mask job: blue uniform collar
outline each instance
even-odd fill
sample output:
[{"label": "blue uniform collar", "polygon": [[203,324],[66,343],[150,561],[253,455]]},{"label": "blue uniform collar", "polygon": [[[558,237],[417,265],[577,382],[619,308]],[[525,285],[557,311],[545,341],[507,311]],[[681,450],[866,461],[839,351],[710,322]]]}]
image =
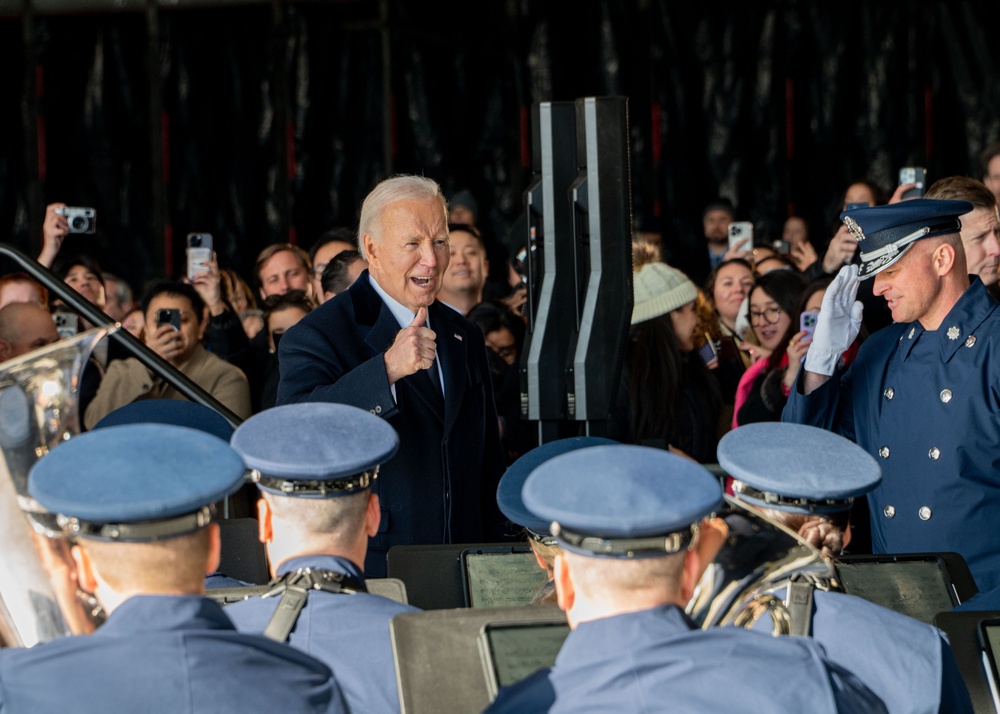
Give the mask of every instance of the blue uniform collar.
[{"label": "blue uniform collar", "polygon": [[234,626],[218,604],[213,600],[197,595],[176,596],[164,595],[138,595],[130,598],[117,607],[110,615],[105,623],[91,636],[129,636],[145,631],[191,630],[235,630]]},{"label": "blue uniform collar", "polygon": [[660,638],[680,635],[696,629],[695,625],[679,607],[672,605],[665,605],[645,610],[622,614],[581,623],[570,633],[555,662],[555,668],[564,667],[571,669],[592,663],[595,652],[607,652],[616,650],[616,643],[620,643],[622,647],[629,647],[636,643],[653,637]]},{"label": "blue uniform collar", "polygon": [[932,340],[938,343],[942,362],[948,362],[960,348],[974,346],[976,341],[975,330],[990,316],[998,304],[992,297],[978,276],[974,276],[971,285],[949,312],[937,330],[928,332],[917,322],[905,325],[900,339],[901,359],[905,361],[920,338],[926,332],[925,340]]},{"label": "blue uniform collar", "polygon": [[359,567],[347,559],[339,556],[327,555],[308,555],[291,558],[281,563],[277,570],[277,575],[281,576],[303,568],[309,568],[327,570],[346,575],[364,583],[364,575]]}]

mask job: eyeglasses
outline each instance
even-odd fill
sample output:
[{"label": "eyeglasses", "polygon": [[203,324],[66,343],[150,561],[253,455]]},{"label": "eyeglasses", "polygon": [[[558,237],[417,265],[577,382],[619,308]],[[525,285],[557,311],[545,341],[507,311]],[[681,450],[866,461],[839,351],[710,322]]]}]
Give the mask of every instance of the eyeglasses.
[{"label": "eyeglasses", "polygon": [[776,324],[778,321],[783,310],[779,308],[769,308],[761,312],[753,311],[749,311],[748,317],[751,324],[760,324],[761,318],[768,324]]}]

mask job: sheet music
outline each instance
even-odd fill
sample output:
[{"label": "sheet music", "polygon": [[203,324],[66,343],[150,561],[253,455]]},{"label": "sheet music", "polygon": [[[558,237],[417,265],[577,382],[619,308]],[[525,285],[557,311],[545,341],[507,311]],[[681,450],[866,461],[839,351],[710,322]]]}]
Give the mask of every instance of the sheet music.
[{"label": "sheet music", "polygon": [[466,553],[465,562],[469,587],[471,607],[509,607],[529,605],[535,594],[547,581],[547,574],[539,566],[532,552],[506,552],[502,553]]}]

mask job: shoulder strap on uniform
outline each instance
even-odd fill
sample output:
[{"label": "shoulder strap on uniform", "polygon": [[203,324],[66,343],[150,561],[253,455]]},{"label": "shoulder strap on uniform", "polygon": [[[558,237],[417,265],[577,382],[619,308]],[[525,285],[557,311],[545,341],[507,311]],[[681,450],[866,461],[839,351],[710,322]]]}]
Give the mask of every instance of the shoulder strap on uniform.
[{"label": "shoulder strap on uniform", "polygon": [[785,604],[790,620],[790,635],[806,637],[810,635],[812,614],[814,583],[810,580],[800,575],[794,575],[788,584]]},{"label": "shoulder strap on uniform", "polygon": [[325,592],[351,594],[368,591],[363,583],[348,575],[324,569],[302,568],[272,580],[272,587],[262,598],[272,597],[281,593],[281,598],[263,633],[265,637],[280,642],[286,641],[307,601],[310,590],[321,590]]}]

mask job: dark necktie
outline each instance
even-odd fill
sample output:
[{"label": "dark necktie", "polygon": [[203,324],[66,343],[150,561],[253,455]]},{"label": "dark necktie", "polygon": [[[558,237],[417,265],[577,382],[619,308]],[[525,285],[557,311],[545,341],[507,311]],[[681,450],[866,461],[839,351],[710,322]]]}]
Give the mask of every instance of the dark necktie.
[{"label": "dark necktie", "polygon": [[[443,399],[444,394],[441,379],[441,375],[439,374],[437,356],[426,371],[427,371],[433,385],[434,385],[437,395]],[[424,325],[430,329],[429,320]]]},{"label": "dark necktie", "polygon": [[429,376],[436,390],[437,394],[443,398],[443,388],[438,368],[438,362],[436,358],[435,359],[427,370]]}]

